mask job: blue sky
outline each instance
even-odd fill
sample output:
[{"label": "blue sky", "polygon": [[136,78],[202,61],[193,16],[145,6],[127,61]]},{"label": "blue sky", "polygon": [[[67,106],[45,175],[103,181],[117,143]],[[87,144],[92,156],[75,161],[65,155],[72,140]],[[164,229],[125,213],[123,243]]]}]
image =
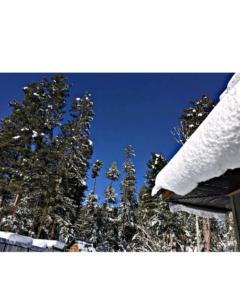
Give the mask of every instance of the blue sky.
[{"label": "blue sky", "polygon": [[[94,143],[94,153],[92,161],[99,159],[104,162],[104,167],[97,184],[97,191],[102,199],[102,193],[107,184],[104,174],[112,161],[116,161],[120,169],[124,160],[123,150],[126,145],[132,144],[136,152],[135,163],[137,175],[137,189],[141,187],[146,169],[146,164],[151,152],[163,153],[168,160],[177,152],[178,146],[170,131],[176,124],[183,108],[188,107],[189,100],[194,100],[205,94],[216,101],[232,75],[231,73],[111,73],[68,73],[64,74],[68,79],[69,83],[73,84],[70,97],[80,96],[87,90],[91,91],[94,103],[95,116],[91,130],[91,139]],[[30,73],[12,73],[7,74],[1,73],[0,78],[0,118],[9,114],[8,100],[21,100],[23,95],[22,88],[29,83],[49,76],[52,74]],[[89,189],[92,185],[92,181],[88,179]]]}]

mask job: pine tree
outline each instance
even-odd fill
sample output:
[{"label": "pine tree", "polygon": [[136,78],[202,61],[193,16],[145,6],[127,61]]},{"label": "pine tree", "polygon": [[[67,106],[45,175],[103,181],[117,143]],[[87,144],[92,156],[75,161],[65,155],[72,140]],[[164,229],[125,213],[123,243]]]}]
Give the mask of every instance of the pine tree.
[{"label": "pine tree", "polygon": [[124,150],[126,160],[123,165],[123,169],[125,176],[122,182],[121,187],[121,195],[122,193],[121,202],[121,215],[120,234],[123,246],[124,249],[129,250],[130,244],[134,235],[136,230],[135,226],[136,220],[135,210],[137,205],[136,188],[136,178],[134,165],[132,159],[135,155],[134,148],[129,144]]},{"label": "pine tree", "polygon": [[118,180],[120,175],[120,172],[117,167],[116,162],[112,162],[112,163],[108,170],[106,174],[106,178],[110,180],[111,182],[111,183]]},{"label": "pine tree", "polygon": [[[32,83],[24,88],[24,97],[23,102],[11,101],[10,105],[13,109],[11,116],[4,119],[1,126],[2,130],[0,145],[9,151],[13,156],[8,163],[5,155],[5,166],[8,166],[7,173],[5,168],[5,172],[1,178],[9,178],[8,188],[10,192],[15,199],[12,203],[12,207],[13,217],[11,221],[18,224],[16,229],[12,223],[13,230],[20,231],[24,229],[20,226],[21,216],[17,210],[25,196],[30,200],[26,204],[32,205],[31,199],[35,198],[35,204],[38,197],[43,199],[43,195],[40,197],[41,191],[45,188],[49,189],[52,186],[46,176],[50,167],[47,163],[47,153],[49,153],[50,145],[53,139],[53,130],[56,129],[58,121],[63,118],[63,109],[65,105],[65,99],[68,95],[68,86],[65,82],[63,76],[54,76],[51,81],[44,80],[39,83]],[[49,176],[49,180],[54,180],[54,176]],[[7,219],[11,220],[10,215]]]},{"label": "pine tree", "polygon": [[117,195],[115,190],[113,186],[113,182],[119,180],[120,172],[117,167],[115,162],[113,162],[106,173],[106,178],[110,180],[110,184],[107,187],[104,192],[105,200],[101,208],[102,212],[103,222],[103,228],[102,232],[103,236],[103,243],[102,250],[109,251],[120,251],[120,244],[118,228],[119,222],[118,216]]},{"label": "pine tree", "polygon": [[97,178],[100,174],[101,168],[102,170],[103,165],[102,161],[98,160],[92,165],[91,172],[91,177],[94,181],[93,188],[89,193],[87,199],[86,205],[82,210],[81,216],[78,222],[78,225],[80,229],[80,234],[81,238],[89,242],[93,243],[95,247],[98,247],[99,243],[101,243],[101,234],[102,228],[101,212],[97,203],[98,199],[98,195],[96,195],[96,188]]},{"label": "pine tree", "polygon": [[79,239],[87,241],[93,243],[96,248],[99,242],[100,231],[99,226],[101,226],[101,221],[99,225],[99,209],[97,204],[98,198],[96,194],[91,191],[90,191],[87,197],[86,204],[82,209],[81,212],[80,217],[78,221],[79,231]]},{"label": "pine tree", "polygon": [[199,126],[204,120],[215,106],[215,102],[211,99],[206,96],[202,96],[201,98],[195,101],[190,101],[190,107],[186,109],[184,109],[182,114],[180,117],[180,124],[176,127],[174,129],[172,133],[176,138],[177,142],[182,145],[183,145],[192,134]]},{"label": "pine tree", "polygon": [[150,221],[151,222],[152,222],[152,218],[156,218],[156,213],[159,211],[160,207],[160,200],[158,196],[153,197],[151,196],[152,188],[153,188],[155,183],[155,179],[158,173],[167,163],[167,162],[164,157],[160,154],[152,153],[151,155],[151,159],[148,161],[147,166],[147,171],[145,177],[145,183],[142,187],[139,194],[138,213],[138,223],[145,224]]},{"label": "pine tree", "polygon": [[103,166],[103,162],[99,160],[97,160],[93,165],[92,169],[92,173],[91,177],[94,179],[94,183],[93,192],[95,195],[96,191],[96,180],[99,175],[100,172]]},{"label": "pine tree", "polygon": [[151,193],[157,175],[167,163],[166,159],[160,154],[152,153],[151,158],[147,164],[147,171],[145,177],[145,183],[139,194],[139,201],[137,211],[137,231],[133,238],[133,242],[130,248],[134,251],[181,251],[185,242],[183,239],[183,231],[180,225],[180,221],[176,214],[172,214],[169,210],[168,204],[158,196],[152,196]]},{"label": "pine tree", "polygon": [[1,122],[0,127],[0,181],[1,229],[10,230],[35,237],[60,239],[66,241],[78,235],[76,223],[80,215],[80,211],[84,197],[84,192],[87,187],[85,182],[89,165],[89,160],[92,154],[92,143],[89,139],[89,131],[93,115],[93,105],[88,92],[81,98],[74,99],[71,109],[69,120],[63,124],[66,100],[69,95],[69,87],[63,76],[53,76],[51,80],[42,80],[39,84],[34,83],[24,87],[24,98],[21,102],[11,101],[12,114]]},{"label": "pine tree", "polygon": [[106,174],[106,178],[110,180],[110,184],[109,185],[104,192],[104,194],[108,203],[108,204],[113,205],[111,204],[116,204],[117,200],[116,196],[116,192],[114,188],[113,187],[113,182],[117,181],[119,179],[120,173],[120,172],[117,167],[115,162],[112,162],[112,163],[108,170]]},{"label": "pine tree", "polygon": [[26,99],[30,104],[32,100],[36,113],[32,112],[32,117],[29,121],[29,127],[33,126],[32,133],[33,140],[31,146],[34,153],[34,158],[30,166],[31,172],[31,182],[36,192],[32,196],[35,200],[36,205],[33,208],[34,213],[32,229],[35,233],[36,237],[49,238],[55,238],[54,229],[57,222],[54,211],[60,207],[59,199],[61,178],[59,170],[59,162],[61,158],[58,142],[58,137],[53,133],[61,130],[61,122],[64,116],[64,110],[66,103],[66,99],[69,94],[69,85],[65,83],[65,78],[62,76],[54,76],[51,81],[44,80],[38,85],[34,84],[29,87],[24,88]]},{"label": "pine tree", "polygon": [[132,161],[132,159],[135,155],[134,148],[130,145],[128,145],[124,150],[126,161],[123,165],[123,170],[125,173],[125,177],[122,183],[122,197],[121,201],[123,206],[126,207],[134,208],[136,204],[136,186],[135,188],[136,182],[136,178],[134,165]]},{"label": "pine tree", "polygon": [[158,251],[162,250],[162,237],[155,237],[158,235],[158,231],[155,227],[160,225],[160,218],[159,214],[160,210],[160,201],[158,197],[151,197],[151,191],[154,185],[155,178],[158,172],[166,165],[166,161],[163,156],[158,154],[152,153],[150,159],[147,164],[147,172],[145,176],[145,183],[142,187],[139,194],[139,199],[137,211],[137,230],[133,238],[132,249],[134,251]]},{"label": "pine tree", "polygon": [[145,184],[142,188],[139,195],[139,209],[140,209],[146,213],[147,215],[144,214],[143,219],[149,219],[151,214],[154,213],[154,209],[159,206],[159,198],[157,197],[153,197],[151,196],[152,188],[153,188],[155,183],[155,179],[157,175],[160,171],[167,163],[166,159],[160,154],[152,153],[151,155],[151,159],[148,161],[147,166],[147,172],[145,176]]},{"label": "pine tree", "polygon": [[89,168],[89,161],[92,155],[93,147],[91,140],[89,140],[91,123],[94,115],[93,110],[93,104],[90,93],[85,93],[82,98],[74,98],[71,109],[71,119],[61,127],[61,133],[58,139],[58,146],[61,150],[61,166],[60,170],[61,178],[61,182],[60,186],[62,190],[61,197],[61,201],[69,204],[69,208],[65,210],[65,214],[60,214],[61,218],[60,227],[64,229],[64,232],[60,231],[60,237],[65,240],[69,240],[73,238],[72,231],[76,237],[82,234],[79,231],[81,220],[81,212],[85,195],[84,195],[87,188],[86,182],[87,176],[87,172]]}]

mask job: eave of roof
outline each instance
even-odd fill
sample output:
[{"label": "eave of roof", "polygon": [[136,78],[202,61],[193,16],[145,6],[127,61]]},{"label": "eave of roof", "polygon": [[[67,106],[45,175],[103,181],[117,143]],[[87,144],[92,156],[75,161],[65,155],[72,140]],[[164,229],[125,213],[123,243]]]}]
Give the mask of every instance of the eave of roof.
[{"label": "eave of roof", "polygon": [[235,192],[240,189],[240,168],[236,169],[227,171],[226,173],[219,177],[214,178],[205,182],[201,183],[192,191],[185,196],[181,196],[176,194],[171,191],[163,190],[161,192],[163,200],[170,201],[174,203],[185,204],[203,208],[206,209],[221,210],[226,212],[231,210],[230,196]]}]

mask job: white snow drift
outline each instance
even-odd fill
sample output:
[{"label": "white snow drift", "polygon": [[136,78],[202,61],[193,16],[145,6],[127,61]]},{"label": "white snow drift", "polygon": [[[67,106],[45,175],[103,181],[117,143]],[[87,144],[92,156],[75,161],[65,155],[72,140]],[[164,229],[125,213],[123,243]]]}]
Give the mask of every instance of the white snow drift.
[{"label": "white snow drift", "polygon": [[199,127],[171,160],[156,177],[155,186],[152,191],[153,195],[157,193],[160,189],[164,189],[172,191],[176,194],[181,195],[185,195],[192,191],[200,183],[223,174],[229,169],[240,168],[240,74],[235,74],[229,82],[226,90],[220,95],[220,101]]}]

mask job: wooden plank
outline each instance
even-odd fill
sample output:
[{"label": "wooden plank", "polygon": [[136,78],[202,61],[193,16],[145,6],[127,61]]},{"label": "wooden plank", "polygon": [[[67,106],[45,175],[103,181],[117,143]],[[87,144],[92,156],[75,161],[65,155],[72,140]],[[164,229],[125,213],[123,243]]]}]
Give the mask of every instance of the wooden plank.
[{"label": "wooden plank", "polygon": [[234,226],[237,243],[238,247],[238,251],[240,251],[240,193],[238,193],[240,192],[232,194],[231,199],[232,210],[233,216]]},{"label": "wooden plank", "polygon": [[240,188],[228,194],[228,196],[232,197],[233,196],[239,193],[240,193]]},{"label": "wooden plank", "polygon": [[211,236],[210,223],[210,219],[204,218],[202,219],[203,229],[204,245],[204,252],[208,252],[210,251],[211,241]]}]

